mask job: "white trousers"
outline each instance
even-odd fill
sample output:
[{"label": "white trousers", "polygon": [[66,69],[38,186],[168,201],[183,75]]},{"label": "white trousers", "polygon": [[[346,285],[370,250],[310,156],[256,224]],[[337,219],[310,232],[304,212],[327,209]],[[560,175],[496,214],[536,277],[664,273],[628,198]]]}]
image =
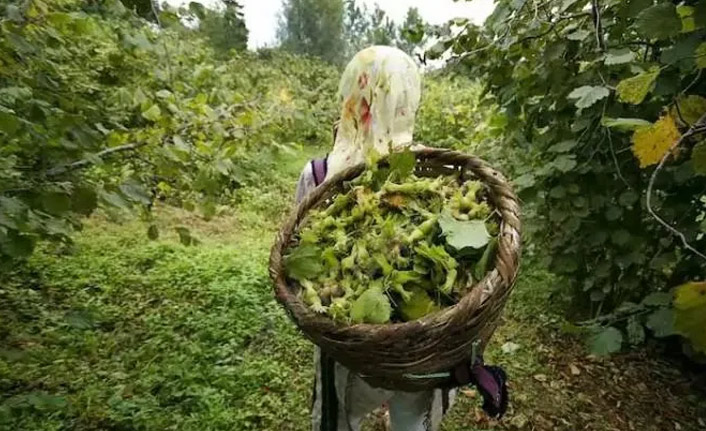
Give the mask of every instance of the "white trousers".
[{"label": "white trousers", "polygon": [[391,431],[437,431],[444,414],[452,405],[456,394],[455,390],[444,390],[440,389],[418,392],[391,391],[372,387],[361,378],[338,363],[334,363],[329,359],[324,359],[327,363],[322,363],[321,353],[317,346],[315,353],[316,378],[312,410],[312,431],[359,431],[362,422],[369,413],[386,403],[389,408]]}]

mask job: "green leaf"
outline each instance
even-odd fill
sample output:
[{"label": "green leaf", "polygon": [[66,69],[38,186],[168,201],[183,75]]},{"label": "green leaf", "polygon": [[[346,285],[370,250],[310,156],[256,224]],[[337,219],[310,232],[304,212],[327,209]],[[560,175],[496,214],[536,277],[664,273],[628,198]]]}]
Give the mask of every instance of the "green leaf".
[{"label": "green leaf", "polygon": [[149,226],[147,231],[147,235],[150,240],[157,240],[159,236],[159,230],[157,226],[153,224]]},{"label": "green leaf", "polygon": [[48,411],[64,409],[68,406],[68,402],[64,397],[52,395],[42,392],[32,392],[27,394],[25,399],[29,405],[38,410],[43,411]]},{"label": "green leaf", "polygon": [[74,310],[67,313],[64,318],[67,324],[73,328],[86,330],[87,329],[91,329],[95,327],[95,320],[93,314],[86,310]]},{"label": "green leaf", "polygon": [[634,60],[636,54],[628,48],[619,48],[621,49],[612,50],[608,51],[604,60],[604,64],[609,65],[616,65],[628,63]]},{"label": "green leaf", "polygon": [[400,313],[405,321],[409,321],[418,319],[426,315],[439,310],[439,305],[438,307],[424,289],[412,289],[410,299],[407,301],[402,303],[399,309]]},{"label": "green leaf", "polygon": [[512,182],[518,190],[526,189],[535,185],[536,179],[534,175],[530,173],[526,173],[512,180]]},{"label": "green leaf", "polygon": [[636,316],[631,316],[628,320],[626,329],[628,340],[631,345],[639,345],[643,343],[645,339],[645,332],[643,326],[639,320]]},{"label": "green leaf", "polygon": [[488,270],[494,259],[498,244],[497,238],[491,238],[490,242],[484,251],[480,259],[473,268],[473,275],[476,281],[480,281],[484,277]]},{"label": "green leaf", "polygon": [[123,198],[121,194],[112,191],[100,190],[100,198],[103,203],[108,206],[120,209],[127,210],[131,208],[127,201]]},{"label": "green leaf", "polygon": [[623,337],[622,333],[617,329],[613,327],[606,327],[601,330],[591,337],[589,341],[589,348],[592,353],[599,356],[606,356],[612,353],[618,352],[622,348]]},{"label": "green leaf", "polygon": [[42,205],[45,210],[50,213],[55,215],[63,213],[67,211],[71,208],[71,201],[68,195],[63,193],[54,192],[42,195]]},{"label": "green leaf", "polygon": [[648,71],[642,73],[630,78],[623,80],[617,85],[616,90],[620,101],[633,104],[640,104],[649,92],[653,89],[655,82],[661,70],[657,67],[653,67]]},{"label": "green leaf", "polygon": [[591,34],[589,31],[581,29],[580,29],[568,34],[567,39],[575,41],[579,41],[583,40]]},{"label": "green leaf", "polygon": [[692,168],[697,175],[706,175],[706,141],[702,140],[694,146],[692,150],[691,159]]},{"label": "green leaf", "polygon": [[706,27],[706,2],[699,1],[694,8],[693,16],[696,28]]},{"label": "green leaf", "polygon": [[701,41],[701,38],[697,35],[692,35],[688,37],[683,37],[678,40],[672,45],[663,50],[660,57],[660,62],[667,65],[681,64],[690,69],[694,67],[694,56],[697,48]]},{"label": "green leaf", "polygon": [[16,258],[22,258],[30,256],[34,250],[35,242],[34,238],[27,235],[23,235],[11,229],[6,236],[0,236],[0,251],[4,254]]},{"label": "green leaf", "polygon": [[577,163],[574,155],[567,155],[563,154],[558,156],[551,162],[551,166],[552,166],[558,170],[565,173],[570,171],[574,169],[577,165]]},{"label": "green leaf", "polygon": [[696,49],[695,54],[695,61],[696,65],[699,69],[703,69],[706,68],[706,42],[704,42],[699,45]]},{"label": "green leaf", "polygon": [[96,193],[93,189],[86,187],[82,187],[80,186],[73,190],[71,197],[72,202],[71,204],[72,210],[82,215],[90,215],[97,207],[97,197]]},{"label": "green leaf", "polygon": [[468,247],[478,249],[483,247],[489,243],[490,236],[483,220],[476,220],[460,221],[455,219],[450,213],[446,212],[439,219],[439,224],[448,244],[456,250],[461,250]]},{"label": "green leaf", "polygon": [[156,92],[156,96],[162,99],[167,99],[171,97],[172,97],[173,94],[169,90],[163,89]]},{"label": "green leaf", "polygon": [[606,220],[611,221],[616,221],[622,216],[623,212],[621,208],[613,205],[613,206],[608,207],[605,213]]},{"label": "green leaf", "polygon": [[646,120],[635,118],[618,118],[602,117],[601,123],[604,127],[613,128],[623,131],[633,131],[639,128],[652,125],[653,124]]},{"label": "green leaf", "polygon": [[562,153],[567,152],[576,147],[578,143],[576,140],[566,140],[553,145],[548,149],[549,152]]},{"label": "green leaf", "polygon": [[324,271],[324,267],[322,257],[322,250],[314,244],[303,244],[294,248],[285,258],[285,268],[288,276],[298,280],[314,279]]},{"label": "green leaf", "polygon": [[654,306],[665,307],[671,304],[672,300],[672,294],[667,292],[655,292],[650,294],[643,299],[641,303],[648,306]]},{"label": "green leaf", "polygon": [[619,195],[618,200],[619,204],[624,207],[630,207],[638,201],[639,195],[633,191],[629,190],[624,192]]},{"label": "green leaf", "polygon": [[629,243],[631,238],[631,236],[628,231],[624,229],[620,229],[616,231],[612,235],[611,239],[613,243],[619,246],[623,246]]},{"label": "green leaf", "polygon": [[351,318],[354,323],[360,323],[383,324],[389,321],[391,313],[391,305],[387,296],[383,293],[381,289],[377,287],[372,287],[367,290],[358,298],[353,302],[350,314]]},{"label": "green leaf", "polygon": [[610,95],[610,91],[608,88],[601,86],[584,86],[574,89],[567,97],[570,99],[575,99],[575,106],[581,109],[588,108],[600,100]]},{"label": "green leaf", "polygon": [[407,148],[403,151],[394,152],[390,153],[388,159],[390,170],[390,176],[396,180],[403,180],[413,173],[416,162],[416,158],[413,152]]},{"label": "green leaf", "polygon": [[193,239],[192,237],[189,229],[185,227],[179,226],[181,227],[176,227],[175,230],[177,233],[179,237],[180,242],[184,245],[187,246],[191,245],[193,243]]},{"label": "green leaf", "polygon": [[646,321],[646,326],[653,331],[656,337],[666,337],[675,334],[674,323],[675,318],[674,311],[668,308],[660,308],[651,314]]},{"label": "green leaf", "polygon": [[566,195],[566,189],[562,186],[556,186],[551,189],[549,194],[551,198],[559,199],[563,199]]},{"label": "green leaf", "polygon": [[142,112],[142,116],[146,119],[154,122],[158,121],[161,117],[161,110],[158,105],[154,104],[153,104],[146,110]]},{"label": "green leaf", "polygon": [[151,203],[151,197],[149,193],[145,190],[144,186],[140,184],[135,181],[128,181],[120,186],[120,191],[127,197],[133,201],[141,204],[148,205]]},{"label": "green leaf", "polygon": [[635,22],[635,26],[639,34],[648,39],[655,39],[659,40],[669,38],[678,35],[682,29],[682,23],[677,11],[676,6],[670,2],[663,2],[643,10],[637,17]]},{"label": "green leaf", "polygon": [[0,110],[0,130],[8,135],[14,134],[20,128],[20,123],[16,116],[8,112]]}]

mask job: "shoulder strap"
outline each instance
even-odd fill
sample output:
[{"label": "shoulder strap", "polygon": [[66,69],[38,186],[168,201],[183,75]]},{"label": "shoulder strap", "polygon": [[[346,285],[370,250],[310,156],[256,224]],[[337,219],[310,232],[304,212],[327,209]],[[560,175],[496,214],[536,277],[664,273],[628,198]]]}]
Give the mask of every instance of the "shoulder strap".
[{"label": "shoulder strap", "polygon": [[315,159],[311,161],[311,165],[315,184],[317,186],[321,184],[325,180],[327,173],[328,166],[327,165],[327,161],[328,155],[321,159]]}]

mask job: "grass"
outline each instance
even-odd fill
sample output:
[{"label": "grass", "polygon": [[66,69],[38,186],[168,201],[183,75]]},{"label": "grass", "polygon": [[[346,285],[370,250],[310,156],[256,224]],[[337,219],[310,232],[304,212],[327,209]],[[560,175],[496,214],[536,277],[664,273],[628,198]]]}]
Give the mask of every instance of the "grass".
[{"label": "grass", "polygon": [[[312,383],[312,347],[297,331],[273,299],[266,268],[269,248],[281,216],[289,205],[298,171],[315,149],[293,155],[281,154],[262,168],[272,181],[266,185],[253,185],[239,190],[240,201],[209,222],[182,210],[160,207],[156,218],[161,234],[157,241],[147,240],[144,222],[127,218],[116,223],[98,215],[90,219],[73,246],[45,246],[0,285],[0,428],[11,430],[309,430],[310,391]],[[445,431],[476,429],[551,429],[636,430],[703,429],[706,412],[703,394],[696,390],[695,378],[656,355],[638,351],[606,359],[587,357],[579,340],[558,330],[562,319],[551,313],[552,293],[559,280],[544,270],[529,255],[500,328],[487,355],[486,361],[503,365],[510,375],[512,400],[509,415],[501,422],[489,421],[480,413],[478,395],[465,388],[443,425]],[[173,228],[186,225],[200,242],[194,246],[181,245]],[[367,429],[380,428],[371,422]]]}]

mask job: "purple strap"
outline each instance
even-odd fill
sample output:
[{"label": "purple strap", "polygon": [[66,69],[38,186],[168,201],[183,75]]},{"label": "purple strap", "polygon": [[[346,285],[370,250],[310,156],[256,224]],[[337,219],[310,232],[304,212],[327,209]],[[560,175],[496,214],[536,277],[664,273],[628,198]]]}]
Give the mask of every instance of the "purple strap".
[{"label": "purple strap", "polygon": [[314,181],[316,186],[320,185],[325,180],[327,173],[328,166],[327,165],[327,160],[328,156],[321,159],[315,159],[311,161],[312,173],[313,173]]},{"label": "purple strap", "polygon": [[468,364],[460,365],[454,369],[453,376],[456,386],[464,386],[470,384],[474,385],[483,397],[483,408],[489,416],[499,418],[503,416],[507,410],[508,402],[507,377],[504,371],[500,367],[484,365],[482,358],[472,365]]}]

